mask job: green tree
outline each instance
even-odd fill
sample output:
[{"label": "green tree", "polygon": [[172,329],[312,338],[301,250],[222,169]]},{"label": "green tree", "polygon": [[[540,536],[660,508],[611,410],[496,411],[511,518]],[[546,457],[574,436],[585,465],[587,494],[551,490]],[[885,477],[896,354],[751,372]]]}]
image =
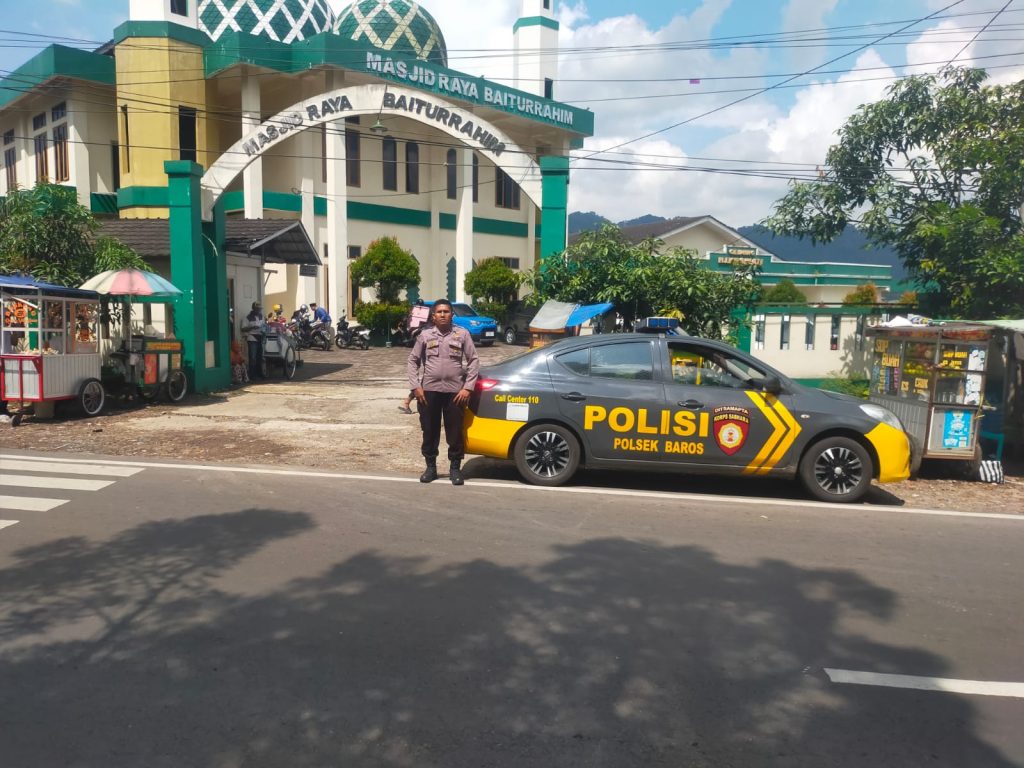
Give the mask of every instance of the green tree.
[{"label": "green tree", "polygon": [[892,85],[885,100],[860,107],[839,132],[839,142],[830,148],[822,178],[795,184],[764,223],[776,233],[807,237],[816,242],[830,242],[859,214],[859,226],[873,243],[893,246],[918,283],[937,293],[940,308],[965,319],[1024,312],[1024,238],[1020,213],[1024,190],[1024,80],[1010,85],[984,85],[984,70],[949,67],[937,75],[908,77]]},{"label": "green tree", "polygon": [[134,251],[113,238],[106,237],[94,238],[100,225],[89,211],[78,203],[75,189],[43,182],[30,189],[13,189],[0,204],[0,272],[23,273],[47,282],[74,287],[102,271],[130,267],[149,269],[145,261]]},{"label": "green tree", "polygon": [[418,284],[420,280],[419,263],[410,252],[402,248],[395,237],[382,237],[370,243],[365,254],[353,262],[351,269],[352,280],[360,287],[373,288],[379,303],[398,304],[400,291],[408,286]]},{"label": "green tree", "polygon": [[464,284],[465,291],[474,297],[506,305],[514,301],[518,290],[523,281],[522,275],[511,269],[500,257],[492,257],[482,261],[475,266],[465,275]]},{"label": "green tree", "polygon": [[772,303],[785,303],[789,304],[800,303],[806,303],[807,299],[805,295],[800,291],[791,279],[782,279],[779,283],[765,290],[761,297],[761,301]]},{"label": "green tree", "polygon": [[151,270],[150,265],[133,249],[113,237],[99,237],[95,243],[94,254],[93,275],[104,271],[131,268],[143,270]]},{"label": "green tree", "polygon": [[528,281],[539,298],[582,303],[611,302],[628,323],[645,316],[670,314],[681,318],[681,325],[690,334],[721,339],[734,308],[748,306],[759,293],[751,267],[739,268],[732,274],[720,274],[707,269],[694,253],[677,247],[662,253],[663,241],[649,239],[635,245],[628,242],[615,225],[605,225],[601,230],[584,234],[560,255],[548,258],[530,273]]},{"label": "green tree", "polygon": [[25,273],[43,281],[75,287],[92,276],[95,252],[92,237],[99,225],[90,212],[78,203],[75,189],[44,183],[31,188],[11,190],[0,205],[0,271]]},{"label": "green tree", "polygon": [[845,296],[842,303],[845,305],[860,305],[877,304],[880,300],[879,291],[876,285],[870,281],[866,283],[859,285]]}]

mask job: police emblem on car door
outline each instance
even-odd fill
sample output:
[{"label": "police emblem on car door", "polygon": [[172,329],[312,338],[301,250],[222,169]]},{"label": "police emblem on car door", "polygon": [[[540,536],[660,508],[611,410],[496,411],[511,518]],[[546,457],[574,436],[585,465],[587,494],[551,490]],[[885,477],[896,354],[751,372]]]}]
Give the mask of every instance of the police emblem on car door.
[{"label": "police emblem on car door", "polygon": [[793,446],[801,429],[790,413],[788,395],[775,396],[759,389],[765,374],[741,356],[690,340],[663,339],[663,371],[667,379],[665,387],[668,404],[686,416],[674,416],[672,420],[696,425],[680,442],[666,444],[665,460],[730,468],[748,474],[764,474],[777,467],[787,466],[793,459]]}]

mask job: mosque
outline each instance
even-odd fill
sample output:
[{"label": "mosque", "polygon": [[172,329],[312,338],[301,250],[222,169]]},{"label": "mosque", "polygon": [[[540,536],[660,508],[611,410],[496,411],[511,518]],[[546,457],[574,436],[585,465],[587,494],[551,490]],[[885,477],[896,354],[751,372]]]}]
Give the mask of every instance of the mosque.
[{"label": "mosque", "polygon": [[[521,271],[565,247],[570,153],[594,133],[593,113],[556,101],[558,29],[552,0],[523,0],[512,30],[513,82],[491,80],[451,68],[443,32],[427,10],[412,0],[356,0],[335,15],[324,0],[130,0],[129,18],[113,30],[111,41],[92,52],[51,44],[0,82],[0,150],[3,154],[0,194],[44,180],[74,187],[81,203],[107,218],[103,229],[134,247],[160,271],[183,277],[201,305],[204,293],[215,306],[225,293],[238,323],[255,299],[292,306],[318,300],[336,316],[349,311],[360,293],[350,280],[349,266],[377,237],[393,236],[419,260],[421,280],[409,296],[466,298],[462,278],[479,260],[495,256]],[[197,305],[194,318],[195,366],[220,368],[224,339],[210,311]]]}]

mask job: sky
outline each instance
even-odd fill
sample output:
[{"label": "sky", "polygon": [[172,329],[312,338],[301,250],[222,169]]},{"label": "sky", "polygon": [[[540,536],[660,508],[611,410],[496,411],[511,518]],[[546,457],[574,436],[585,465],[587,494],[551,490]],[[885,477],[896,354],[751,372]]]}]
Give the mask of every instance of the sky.
[{"label": "sky", "polygon": [[[769,215],[792,178],[813,178],[843,123],[863,104],[882,99],[898,76],[936,71],[949,62],[986,68],[995,83],[1024,79],[1024,0],[753,0],[578,0],[554,0],[561,35],[555,99],[595,112],[595,133],[574,156],[570,184],[569,211],[593,211],[616,222],[652,213],[663,217],[711,215],[734,227],[757,223]],[[75,39],[83,49],[103,43],[128,14],[128,0],[0,0],[0,76],[20,65],[47,44]],[[511,84],[512,26],[520,14],[520,0],[429,0],[423,4],[445,33],[450,68]],[[336,12],[347,3],[329,0]]]}]

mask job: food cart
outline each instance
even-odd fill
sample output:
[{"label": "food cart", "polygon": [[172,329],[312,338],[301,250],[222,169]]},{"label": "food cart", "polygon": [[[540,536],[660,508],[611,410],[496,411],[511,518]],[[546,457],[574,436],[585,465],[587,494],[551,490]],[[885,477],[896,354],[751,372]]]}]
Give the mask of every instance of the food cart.
[{"label": "food cart", "polygon": [[264,323],[262,337],[261,375],[266,378],[269,373],[269,367],[271,363],[281,367],[283,375],[290,380],[294,377],[299,361],[299,349],[298,340],[283,322]]},{"label": "food cart", "polygon": [[992,328],[968,323],[948,323],[940,325],[877,327],[867,329],[867,335],[873,339],[873,360],[868,400],[884,406],[897,415],[914,444],[915,463],[924,458],[975,461],[978,457],[978,438],[983,408],[992,407],[986,400],[987,367]]},{"label": "food cart", "polygon": [[18,403],[21,410],[32,404],[76,399],[87,416],[96,416],[104,407],[106,396],[100,380],[101,356],[99,341],[99,295],[94,292],[49,284],[25,276],[0,276],[0,299],[3,315],[0,331],[0,400]]}]

